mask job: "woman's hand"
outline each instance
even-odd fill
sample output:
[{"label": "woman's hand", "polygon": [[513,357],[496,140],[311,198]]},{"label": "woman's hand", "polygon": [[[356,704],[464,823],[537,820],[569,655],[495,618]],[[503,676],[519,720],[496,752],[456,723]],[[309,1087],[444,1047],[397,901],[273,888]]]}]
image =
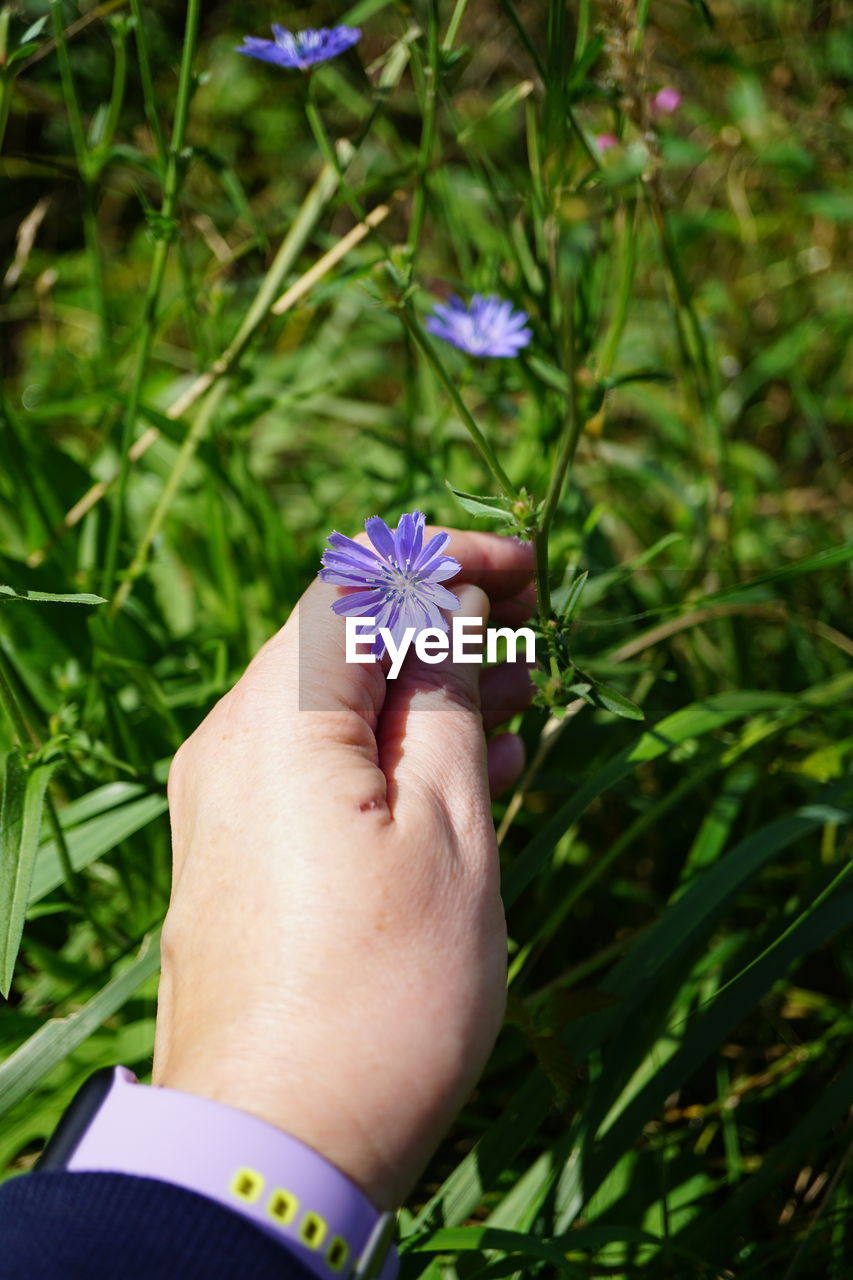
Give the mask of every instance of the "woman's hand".
[{"label": "woman's hand", "polygon": [[[386,681],[381,665],[355,665],[344,662],[344,622],[328,608],[338,591],[318,580],[307,590],[285,626],[262,648],[245,673],[177,753],[169,777],[174,859],[173,891],[165,928],[153,1083],[205,1095],[257,1114],[314,1147],[357,1182],[380,1209],[402,1201],[482,1071],[501,1024],[505,1003],[506,939],[489,796],[514,780],[524,761],[517,737],[483,735],[527,705],[531,686],[523,664],[481,671],[479,665],[421,665],[412,653],[396,681]],[[464,566],[451,588],[461,597],[460,615],[520,624],[529,610],[520,598],[533,570],[530,546],[487,534],[454,532],[448,551]]]}]

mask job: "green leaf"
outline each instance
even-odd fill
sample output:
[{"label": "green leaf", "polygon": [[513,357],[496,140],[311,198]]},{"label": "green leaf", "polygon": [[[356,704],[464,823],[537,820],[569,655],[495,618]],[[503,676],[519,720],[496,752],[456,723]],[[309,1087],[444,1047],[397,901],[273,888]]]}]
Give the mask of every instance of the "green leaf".
[{"label": "green leaf", "polygon": [[19,45],[25,45],[36,39],[42,31],[48,20],[48,15],[44,15],[32,23],[24,32],[20,38]]},{"label": "green leaf", "polygon": [[21,595],[8,585],[0,584],[0,597],[4,596],[11,599],[22,600],[43,603],[65,603],[83,605],[95,605],[107,603],[106,599],[97,595],[87,593],[67,594],[58,594],[35,591],[27,591]]},{"label": "green leaf", "polygon": [[445,482],[448,488],[463,508],[470,513],[476,516],[485,516],[509,522],[514,519],[509,498],[501,496],[481,496],[469,494],[455,489],[447,482]]},{"label": "green leaf", "polygon": [[532,355],[527,357],[526,363],[531,370],[540,380],[553,389],[564,394],[568,394],[569,386],[569,381],[565,373],[560,369],[537,356]]},{"label": "green leaf", "polygon": [[21,939],[40,832],[44,796],[54,764],[39,760],[25,762],[17,748],[6,756],[2,802],[0,806],[0,994],[8,996]]},{"label": "green leaf", "polygon": [[587,569],[574,578],[569,585],[560,614],[560,624],[565,625],[571,622],[579,606],[589,574]]},{"label": "green leaf", "polygon": [[137,956],[83,1006],[65,1018],[49,1020],[0,1065],[0,1115],[4,1114],[31,1091],[34,1086],[121,1008],[147,979],[158,971],[160,957],[158,928],[144,938]]},{"label": "green leaf", "polygon": [[645,715],[639,706],[617,690],[602,682],[596,680],[593,684],[591,696],[595,704],[616,715],[631,720],[645,720]]},{"label": "green leaf", "polygon": [[505,1254],[516,1254],[529,1258],[551,1262],[563,1274],[583,1280],[587,1275],[586,1271],[568,1261],[559,1245],[532,1234],[516,1231],[487,1227],[477,1226],[440,1229],[412,1243],[407,1251],[419,1253],[424,1252],[454,1253],[470,1251],[493,1251]]},{"label": "green leaf", "polygon": [[799,561],[794,562],[777,570],[770,571],[740,584],[722,588],[702,597],[697,603],[703,605],[719,601],[729,600],[748,593],[758,587],[781,581],[785,581],[801,575],[840,567],[853,560],[853,544],[841,544]]},{"label": "green leaf", "polygon": [[608,389],[639,382],[668,384],[674,381],[673,375],[665,370],[649,367],[630,370],[618,375],[603,380],[603,385]]},{"label": "green leaf", "polygon": [[796,703],[790,695],[750,691],[733,691],[720,694],[692,704],[660,722],[608,762],[581,786],[534,837],[505,874],[502,891],[505,907],[509,907],[547,862],[557,842],[566,830],[573,825],[596,797],[626,776],[640,763],[657,758],[689,739],[700,737],[724,726],[732,720],[755,711],[790,708]]},{"label": "green leaf", "polygon": [[760,1168],[735,1192],[726,1196],[720,1207],[709,1215],[704,1215],[678,1236],[692,1249],[701,1251],[705,1257],[710,1255],[721,1240],[726,1240],[749,1219],[750,1211],[769,1194],[776,1194],[780,1179],[792,1176],[802,1164],[807,1153],[814,1150],[817,1142],[830,1128],[843,1120],[850,1110],[850,1101],[853,1096],[853,1059],[844,1068],[833,1081],[820,1092],[815,1102],[783,1140],[762,1158]]},{"label": "green leaf", "polygon": [[[682,1027],[662,1027],[663,1038],[670,1041],[677,1032],[682,1036],[678,1049],[665,1061],[661,1061],[666,1048],[652,1039],[646,1055],[647,1082],[635,1093],[631,1081],[614,1097],[613,1083],[622,1084],[627,1060],[621,1049],[630,1053],[648,1016],[648,998],[644,1001],[645,1015],[627,1017],[621,1029],[621,1039],[611,1046],[609,1070],[605,1071],[587,1105],[587,1114],[602,1117],[598,1139],[581,1125],[578,1141],[584,1152],[582,1178],[577,1159],[569,1158],[564,1175],[554,1195],[558,1230],[566,1230],[624,1151],[628,1150],[645,1123],[657,1115],[667,1095],[678,1090],[711,1055],[796,960],[828,941],[853,920],[853,894],[844,894],[823,902],[822,907],[804,918],[743,972],[691,1018],[686,1034]],[[768,829],[779,831],[781,822]]]},{"label": "green leaf", "polygon": [[[76,872],[81,870],[109,852],[129,836],[142,829],[167,811],[166,796],[154,793],[118,806],[74,826],[67,832],[66,841],[72,866]],[[49,840],[40,847],[33,877],[29,903],[35,903],[58,887],[63,881],[63,873],[57,848],[54,840]]]}]

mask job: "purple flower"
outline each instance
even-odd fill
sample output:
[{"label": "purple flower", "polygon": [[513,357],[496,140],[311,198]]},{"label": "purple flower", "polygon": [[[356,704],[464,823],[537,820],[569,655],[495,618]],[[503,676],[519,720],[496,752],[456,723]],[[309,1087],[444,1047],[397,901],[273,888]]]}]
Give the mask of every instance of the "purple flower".
[{"label": "purple flower", "polygon": [[460,298],[453,295],[446,304],[437,304],[424,325],[428,331],[471,355],[493,357],[513,357],[530,343],[532,336],[531,330],[525,327],[529,317],[523,310],[513,310],[511,304],[495,295],[482,296],[476,293],[467,307]]},{"label": "purple flower", "polygon": [[340,24],[331,28],[309,29],[298,32],[291,32],[277,24],[272,24],[273,41],[251,36],[244,37],[244,44],[235,50],[239,53],[287,68],[295,68],[303,71],[315,64],[329,60],[348,49],[361,38],[361,30]]},{"label": "purple flower", "polygon": [[608,133],[604,133],[597,136],[595,140],[598,151],[602,154],[615,147],[618,147],[619,142],[616,136]]},{"label": "purple flower", "polygon": [[[460,608],[459,598],[439,584],[460,571],[461,565],[452,557],[442,554],[451,537],[446,533],[438,533],[424,546],[425,515],[416,511],[402,515],[395,532],[379,517],[367,518],[364,526],[375,551],[336,531],[327,538],[333,549],[324,551],[319,576],[325,582],[362,589],[348,593],[335,600],[331,607],[335,614],[376,618],[376,630],[387,628],[398,648],[406,628],[413,627],[419,632],[428,626],[448,632],[449,626],[439,610]],[[373,647],[374,656],[381,657],[385,649],[384,640],[377,634]]]},{"label": "purple flower", "polygon": [[652,98],[650,105],[653,114],[665,115],[674,113],[678,108],[682,100],[682,95],[676,88],[668,86],[660,89]]}]

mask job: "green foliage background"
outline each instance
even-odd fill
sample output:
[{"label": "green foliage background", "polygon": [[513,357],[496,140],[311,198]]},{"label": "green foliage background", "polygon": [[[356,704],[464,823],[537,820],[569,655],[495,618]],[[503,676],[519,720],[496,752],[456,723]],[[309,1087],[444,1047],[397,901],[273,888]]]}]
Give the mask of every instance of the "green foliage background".
[{"label": "green foliage background", "polygon": [[[0,739],[6,759],[0,837],[0,959],[8,1001],[0,1012],[0,1162],[9,1174],[28,1169],[74,1090],[94,1066],[122,1061],[146,1076],[152,1045],[159,926],[170,887],[165,785],[169,757],[287,613],[316,568],[326,533],[420,506],[433,520],[490,527],[457,507],[444,482],[472,494],[496,491],[465,430],[471,413],[514,483],[541,502],[573,421],[580,440],[547,535],[556,604],[584,568],[591,572],[571,636],[575,661],[642,707],[643,724],[586,706],[526,713],[521,726],[533,765],[522,795],[498,805],[512,956],[508,1021],[483,1080],[401,1216],[405,1276],[849,1276],[853,1267],[850,802],[849,478],[851,389],[844,375],[852,302],[844,250],[853,211],[849,180],[851,14],[832,0],[383,3],[294,5],[271,16],[295,28],[347,18],[365,29],[358,48],[305,79],[234,54],[241,35],[266,32],[268,4],[205,3],[191,68],[179,87],[184,5],[26,3],[2,11],[0,76],[3,383],[0,420]],[[496,290],[530,312],[535,342],[519,361],[474,362],[444,347],[438,376],[418,343],[418,322],[438,296]],[[372,209],[388,204],[387,217],[325,270],[306,275]],[[649,115],[649,94],[676,85],[684,98],[674,115]],[[269,308],[292,285],[298,296],[280,316]],[[617,133],[622,144],[601,155],[599,133]]]}]

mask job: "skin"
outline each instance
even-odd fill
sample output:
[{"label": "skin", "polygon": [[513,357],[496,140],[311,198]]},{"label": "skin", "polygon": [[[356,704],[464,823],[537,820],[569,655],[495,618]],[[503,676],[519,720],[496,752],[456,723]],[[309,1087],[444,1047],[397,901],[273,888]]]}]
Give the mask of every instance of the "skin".
[{"label": "skin", "polygon": [[[215,1099],[256,1114],[314,1147],[352,1178],[381,1210],[403,1201],[481,1073],[503,1020],[506,987],[506,935],[490,797],[515,780],[523,765],[521,742],[513,735],[484,736],[527,704],[531,687],[524,667],[425,666],[411,654],[397,680],[387,683],[381,666],[344,663],[344,622],[328,608],[341,589],[315,580],[283,628],[264,645],[241,678],[178,751],[168,777],[173,843],[173,889],[162,940],[163,956],[153,1082]],[[452,587],[462,600],[461,614],[519,626],[529,612],[530,546],[508,538],[452,531],[449,551],[464,567]]]}]

